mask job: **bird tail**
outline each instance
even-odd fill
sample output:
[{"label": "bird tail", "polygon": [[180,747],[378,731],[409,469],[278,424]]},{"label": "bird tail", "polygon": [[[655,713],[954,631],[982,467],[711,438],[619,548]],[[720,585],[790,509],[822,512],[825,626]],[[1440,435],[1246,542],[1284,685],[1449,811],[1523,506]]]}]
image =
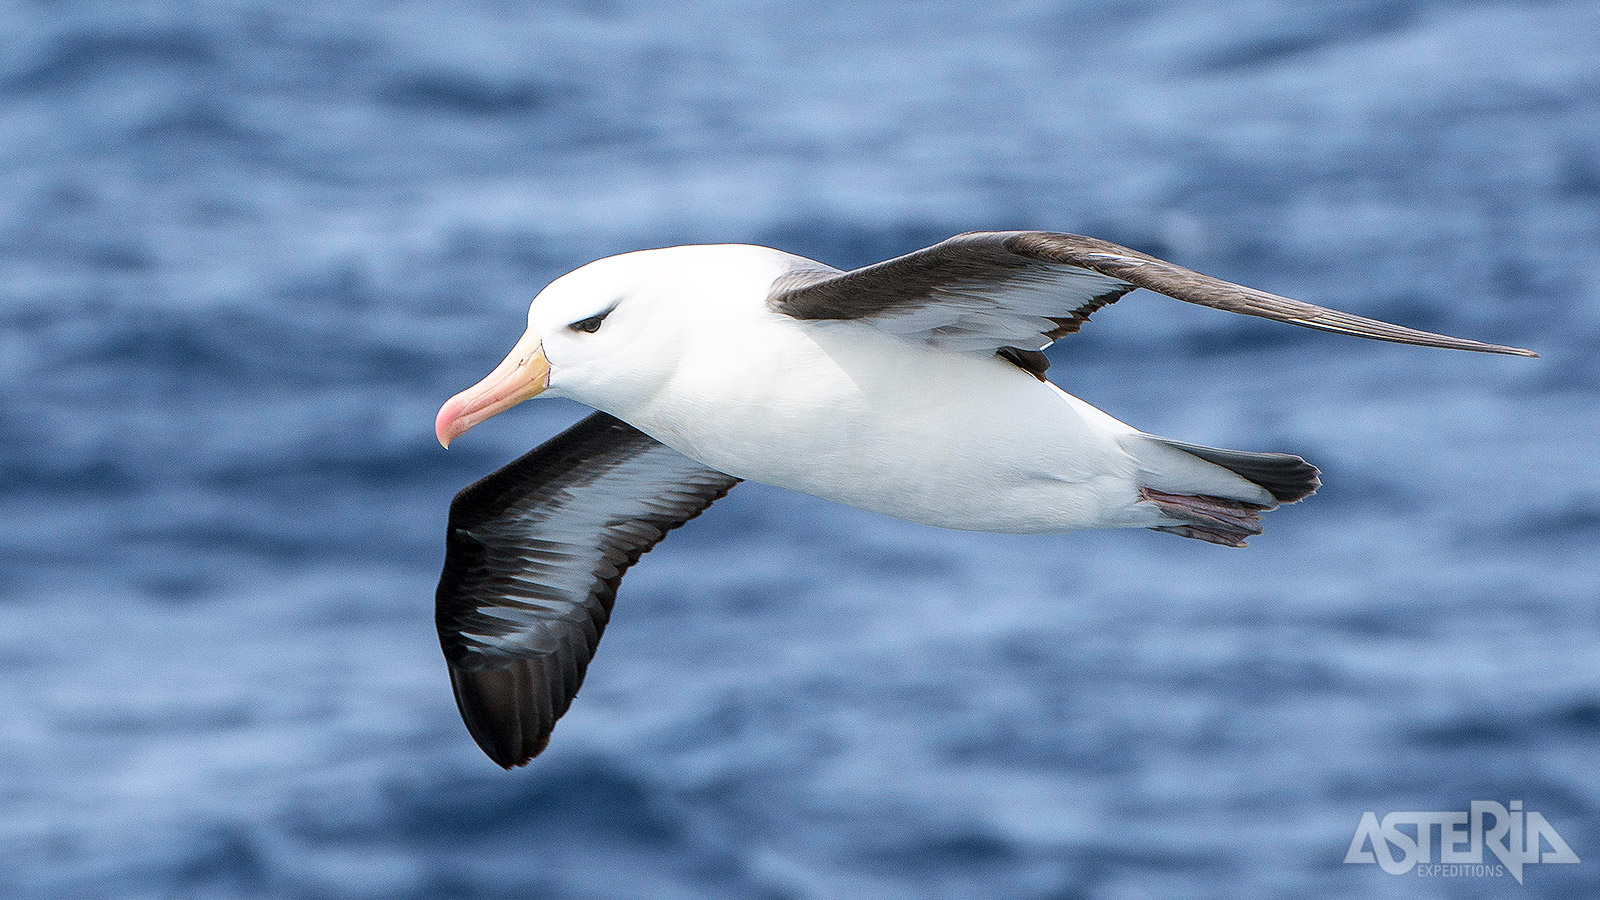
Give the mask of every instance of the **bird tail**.
[{"label": "bird tail", "polygon": [[1157,530],[1232,547],[1244,546],[1248,537],[1261,533],[1260,514],[1284,503],[1294,503],[1314,493],[1320,485],[1319,470],[1299,456],[1289,454],[1236,451],[1202,446],[1139,433],[1122,438],[1123,445],[1139,462],[1139,502],[1151,504],[1161,515],[1163,524],[1147,526]]}]

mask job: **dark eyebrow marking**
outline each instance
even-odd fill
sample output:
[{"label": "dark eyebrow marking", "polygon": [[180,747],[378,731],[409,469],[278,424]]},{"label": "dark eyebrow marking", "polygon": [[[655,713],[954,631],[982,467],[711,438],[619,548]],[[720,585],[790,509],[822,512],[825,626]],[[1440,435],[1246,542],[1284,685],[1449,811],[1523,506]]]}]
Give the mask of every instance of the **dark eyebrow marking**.
[{"label": "dark eyebrow marking", "polygon": [[591,333],[597,332],[606,317],[618,307],[620,300],[601,312],[569,324],[568,328],[573,331]]}]

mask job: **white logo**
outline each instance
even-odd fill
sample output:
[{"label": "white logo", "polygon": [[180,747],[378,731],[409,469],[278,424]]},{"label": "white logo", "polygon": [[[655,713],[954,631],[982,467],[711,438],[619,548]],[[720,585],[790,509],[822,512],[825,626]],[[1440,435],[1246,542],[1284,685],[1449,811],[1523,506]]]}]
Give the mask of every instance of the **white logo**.
[{"label": "white logo", "polygon": [[[1399,811],[1387,813],[1380,822],[1372,811],[1363,812],[1344,863],[1377,863],[1387,874],[1400,875],[1416,870],[1418,876],[1431,877],[1470,875],[1498,877],[1507,871],[1522,884],[1524,863],[1580,863],[1580,859],[1540,812],[1523,812],[1521,800],[1510,801],[1509,810],[1498,802],[1474,800],[1469,811]],[[1435,825],[1438,833],[1438,863],[1433,854]],[[1485,860],[1485,847],[1493,856]],[[1411,825],[1412,833],[1400,829]]]}]

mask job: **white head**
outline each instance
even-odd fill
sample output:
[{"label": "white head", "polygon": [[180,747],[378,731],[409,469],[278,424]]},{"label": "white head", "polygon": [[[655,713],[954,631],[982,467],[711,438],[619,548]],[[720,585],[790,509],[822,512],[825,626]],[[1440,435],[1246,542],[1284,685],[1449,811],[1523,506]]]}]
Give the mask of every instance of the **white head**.
[{"label": "white head", "polygon": [[443,446],[487,419],[541,393],[569,398],[617,414],[655,393],[670,378],[681,356],[694,346],[716,341],[734,319],[765,314],[765,295],[773,280],[789,269],[795,257],[771,249],[747,245],[695,245],[633,252],[594,261],[553,281],[530,304],[527,330],[503,362],[482,381],[445,402],[436,419],[436,435]]}]

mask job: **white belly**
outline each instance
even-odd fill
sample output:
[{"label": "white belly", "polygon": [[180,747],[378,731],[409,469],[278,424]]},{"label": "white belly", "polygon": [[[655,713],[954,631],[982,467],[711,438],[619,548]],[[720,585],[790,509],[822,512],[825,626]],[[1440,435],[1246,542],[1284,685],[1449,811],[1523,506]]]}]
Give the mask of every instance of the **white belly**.
[{"label": "white belly", "polygon": [[996,357],[934,351],[880,335],[852,323],[818,323],[760,344],[759,356],[722,353],[702,368],[684,368],[646,407],[618,413],[648,434],[709,466],[738,476],[923,524],[960,529],[1007,532],[1044,532],[1151,524],[1153,511],[1137,504],[1136,461],[1117,444],[1115,437],[1135,430]]}]

